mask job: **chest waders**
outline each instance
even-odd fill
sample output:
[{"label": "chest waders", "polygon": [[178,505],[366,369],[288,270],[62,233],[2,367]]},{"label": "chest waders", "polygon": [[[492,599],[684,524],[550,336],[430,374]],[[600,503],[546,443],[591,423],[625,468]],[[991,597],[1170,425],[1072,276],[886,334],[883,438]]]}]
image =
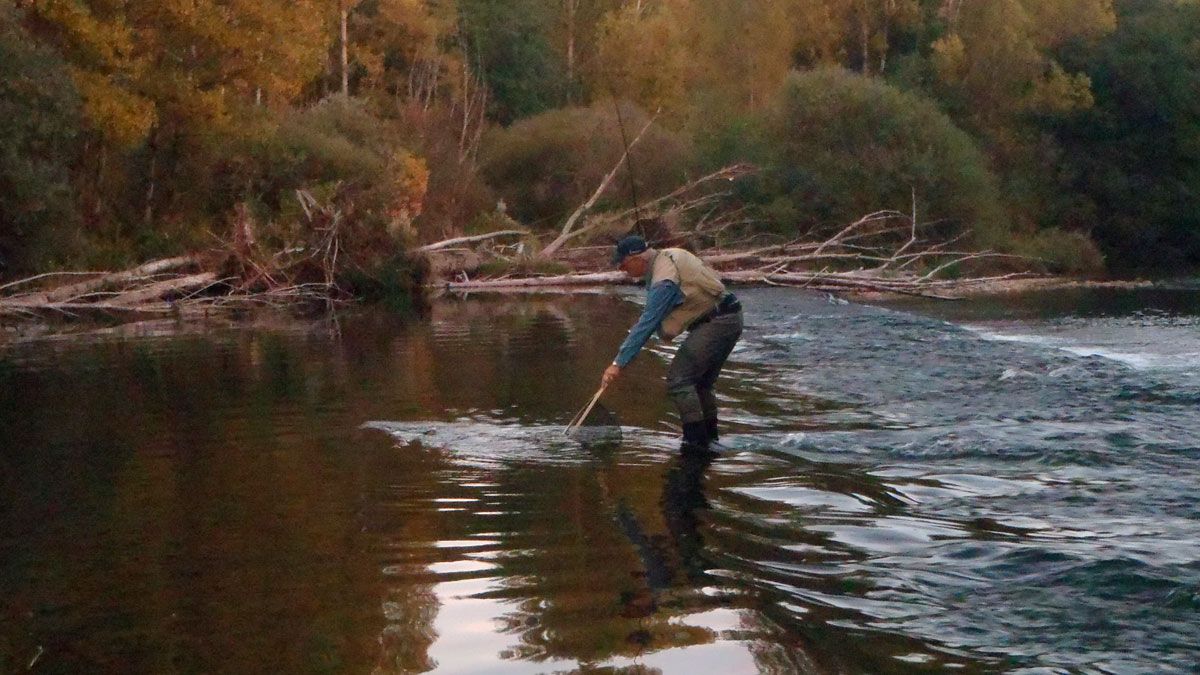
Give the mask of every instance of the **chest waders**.
[{"label": "chest waders", "polygon": [[673,277],[685,294],[685,301],[663,321],[663,333],[667,338],[686,330],[687,336],[670,364],[666,378],[668,394],[678,411],[682,422],[685,448],[702,448],[718,438],[718,410],[714,387],[722,368],[741,335],[743,328],[741,305],[733,295],[726,292],[717,275],[692,254],[678,249],[662,250],[655,261],[652,282]]}]

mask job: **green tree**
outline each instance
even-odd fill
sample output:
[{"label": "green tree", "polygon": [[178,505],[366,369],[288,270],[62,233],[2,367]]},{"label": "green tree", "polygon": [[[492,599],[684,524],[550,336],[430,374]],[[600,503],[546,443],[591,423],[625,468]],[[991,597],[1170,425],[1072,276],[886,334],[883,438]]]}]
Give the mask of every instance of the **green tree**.
[{"label": "green tree", "polygon": [[10,8],[0,6],[0,277],[15,271],[27,271],[60,262],[62,254],[71,251],[72,229],[78,225],[75,200],[69,181],[69,167],[79,150],[76,143],[81,114],[79,96],[72,85],[65,63],[51,50],[38,44],[23,28]]},{"label": "green tree", "polygon": [[1200,3],[1159,0],[1152,2],[1125,0],[1118,3],[1120,21],[1116,33],[1093,48],[1078,44],[1064,53],[1065,64],[1086,71],[1092,83],[1095,100],[1093,108],[1075,118],[1048,121],[1064,151],[1062,188],[1078,198],[1062,206],[1055,217],[1092,233],[1116,268],[1195,268],[1200,265],[1200,87]]},{"label": "green tree", "polygon": [[491,107],[493,118],[503,124],[556,107],[566,100],[569,87],[564,62],[555,51],[549,39],[556,10],[554,4],[536,0],[459,0],[460,30],[465,42],[465,50],[468,60],[476,64],[492,92]]},{"label": "green tree", "polygon": [[1089,80],[1084,73],[1066,71],[1053,57],[1052,50],[1068,41],[1097,39],[1116,28],[1111,0],[1069,0],[1062,2],[1042,0],[993,0],[988,2],[960,3],[948,21],[948,32],[932,44],[932,59],[939,97],[946,102],[955,118],[977,131],[991,137],[995,143],[1003,143],[1020,116],[1027,113],[1066,113],[1087,108],[1091,103]]}]

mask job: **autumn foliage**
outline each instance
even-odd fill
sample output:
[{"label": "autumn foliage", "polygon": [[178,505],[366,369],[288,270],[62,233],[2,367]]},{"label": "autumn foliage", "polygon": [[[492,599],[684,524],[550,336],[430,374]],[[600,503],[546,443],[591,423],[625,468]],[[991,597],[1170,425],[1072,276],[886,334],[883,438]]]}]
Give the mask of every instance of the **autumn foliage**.
[{"label": "autumn foliage", "polygon": [[802,235],[881,209],[911,210],[946,223],[945,237],[969,233],[976,245],[1034,254],[1063,270],[1200,264],[1200,109],[1194,89],[1200,78],[1200,5],[1192,0],[567,0],[222,0],[172,1],[39,0],[0,7],[0,276],[68,266],[111,267],[231,242],[239,212],[270,234],[303,227],[296,191],[351,200],[364,232],[381,232],[395,250],[501,223],[552,232],[590,192],[622,152],[617,100],[628,132],[653,115],[655,124],[632,157],[633,175],[614,180],[598,206],[627,207],[636,191],[645,200],[729,163],[754,162],[762,171],[730,196],[762,232]]}]

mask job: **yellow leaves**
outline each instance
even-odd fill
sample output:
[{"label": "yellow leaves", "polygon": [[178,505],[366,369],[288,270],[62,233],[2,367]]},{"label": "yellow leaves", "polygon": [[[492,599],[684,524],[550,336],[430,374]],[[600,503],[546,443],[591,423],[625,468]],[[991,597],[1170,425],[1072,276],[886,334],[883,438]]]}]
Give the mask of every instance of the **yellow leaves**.
[{"label": "yellow leaves", "polygon": [[742,0],[706,0],[692,3],[686,15],[689,34],[694,35],[695,52],[691,77],[694,87],[712,91],[724,90],[731,104],[737,106],[759,106],[776,93],[792,67],[796,36],[789,10],[790,1],[773,0],[748,4]]},{"label": "yellow leaves", "polygon": [[259,0],[229,0],[216,15],[207,16],[185,29],[180,37],[186,40],[193,35],[201,40],[203,65],[207,78],[232,87],[248,99],[262,94],[287,103],[295,98],[307,82],[321,71],[333,33],[327,19],[314,1],[266,2]]},{"label": "yellow leaves", "polygon": [[425,161],[421,158],[399,149],[393,154],[388,163],[388,170],[391,176],[390,185],[392,192],[388,214],[389,220],[389,234],[395,238],[414,235],[412,224],[414,219],[422,213],[429,180],[430,173]]},{"label": "yellow leaves", "polygon": [[72,67],[71,75],[82,98],[84,115],[92,127],[107,141],[120,148],[132,147],[144,139],[156,121],[156,112],[153,102],[112,83],[111,77]]},{"label": "yellow leaves", "polygon": [[366,71],[366,80],[371,83],[380,83],[383,79],[385,68],[385,54],[381,51],[374,49],[370,46],[359,43],[351,43],[349,50],[349,60]]},{"label": "yellow leaves", "polygon": [[937,40],[932,44],[932,61],[935,73],[940,81],[946,83],[961,83],[966,75],[968,68],[965,44],[960,36],[952,33]]},{"label": "yellow leaves", "polygon": [[367,89],[386,87],[399,88],[410,86],[409,71],[414,70],[437,74],[432,77],[441,86],[455,87],[455,77],[447,77],[443,80],[442,75],[456,73],[461,70],[461,62],[454,57],[459,50],[456,46],[457,16],[453,2],[428,3],[423,0],[380,0],[370,7],[352,16],[350,29],[351,60],[367,71],[359,86]]},{"label": "yellow leaves", "polygon": [[844,7],[822,0],[799,0],[791,10],[791,16],[788,23],[794,26],[796,31],[795,50],[805,64],[812,66],[823,65],[832,65],[839,62],[840,53],[846,32]]},{"label": "yellow leaves", "polygon": [[119,19],[106,19],[97,16],[83,4],[75,0],[48,0],[32,4],[31,12],[47,24],[54,26],[64,34],[63,42],[72,61],[85,63],[92,67],[108,68],[125,66],[132,59],[135,40],[134,32]]},{"label": "yellow leaves", "polygon": [[685,93],[685,76],[689,65],[680,24],[667,8],[645,15],[639,13],[635,5],[627,6],[605,17],[598,27],[598,66],[599,91],[606,92],[610,89],[618,96],[630,99],[649,110],[664,109],[676,112],[681,108]]},{"label": "yellow leaves", "polygon": [[1089,108],[1093,105],[1094,99],[1091,90],[1091,79],[1085,74],[1079,73],[1075,74],[1067,73],[1058,63],[1053,63],[1045,77],[1036,82],[1028,102],[1030,108],[1046,112],[1066,113]]},{"label": "yellow leaves", "polygon": [[1085,75],[1068,73],[1051,56],[1051,50],[1067,41],[1099,38],[1116,28],[1112,0],[989,0],[984,2],[962,4],[956,31],[934,42],[932,60],[939,83],[970,109],[969,116],[977,130],[987,131],[996,141],[1015,116],[1027,112],[1064,114],[1092,106],[1091,82]]},{"label": "yellow leaves", "polygon": [[1057,46],[1067,41],[1076,39],[1091,40],[1100,38],[1113,32],[1116,28],[1116,15],[1112,0],[1025,0],[1024,5],[1033,22],[1040,46],[1047,48]]},{"label": "yellow leaves", "polygon": [[181,89],[173,107],[173,112],[190,126],[204,133],[230,132],[236,124],[226,92],[222,89],[202,90],[186,87]]},{"label": "yellow leaves", "polygon": [[688,106],[702,99],[726,107],[762,106],[776,92],[792,66],[799,23],[793,15],[796,0],[766,0],[749,4],[741,0],[677,0],[641,9],[631,3],[606,15],[598,24],[596,90],[607,94],[610,87],[617,96],[634,101],[647,110],[664,109],[664,118],[678,121],[689,116]]},{"label": "yellow leaves", "polygon": [[383,0],[379,3],[378,14],[380,19],[403,31],[415,45],[430,46],[440,37],[454,30],[454,23],[446,17],[434,14],[434,9],[422,0]]}]

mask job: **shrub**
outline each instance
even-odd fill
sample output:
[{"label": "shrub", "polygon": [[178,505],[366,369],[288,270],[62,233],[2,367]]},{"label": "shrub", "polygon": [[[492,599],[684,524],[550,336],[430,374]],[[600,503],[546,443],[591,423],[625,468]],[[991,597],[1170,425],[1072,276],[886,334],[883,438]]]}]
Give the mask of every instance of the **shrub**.
[{"label": "shrub", "polygon": [[296,188],[336,181],[364,184],[373,182],[384,173],[393,144],[385,124],[373,116],[360,101],[334,96],[306,109],[285,112],[278,120],[271,117],[258,117],[237,135],[224,140],[225,145],[217,150],[226,158],[216,167],[217,179],[221,184],[217,191],[218,211],[226,211],[236,201],[249,200],[267,209],[267,214],[278,212],[283,202]]},{"label": "shrub", "polygon": [[[404,253],[415,240],[414,220],[421,214],[430,176],[424,162],[401,145],[396,123],[374,116],[361,101],[334,96],[308,109],[288,112],[277,123],[265,117],[257,127],[247,127],[239,138],[228,139],[229,153],[216,175],[225,187],[219,194],[240,200],[224,208],[233,213],[233,247],[251,258],[275,262],[280,253],[294,264],[287,270],[292,282],[321,282],[331,270],[340,286],[360,297],[405,307],[418,296],[426,270],[423,262]],[[322,253],[329,247],[327,235],[335,225],[338,236],[336,266]]]},{"label": "shrub", "polygon": [[770,206],[772,214],[801,213],[797,228],[820,226],[837,227],[869,212],[889,208],[908,213],[915,190],[920,221],[947,220],[947,233],[972,228],[976,244],[995,247],[1008,246],[1009,236],[997,182],[977,145],[930,101],[877,80],[835,67],[791,74],[763,126],[765,174],[752,188],[754,198]]},{"label": "shrub", "polygon": [[479,173],[476,161],[472,155],[473,129],[467,129],[467,141],[462,141],[463,127],[460,112],[443,105],[435,105],[428,109],[418,105],[411,104],[401,109],[399,118],[402,134],[401,141],[423,158],[429,169],[429,182],[422,214],[415,224],[419,241],[435,241],[460,234],[482,215],[494,211],[497,197]]},{"label": "shrub", "polygon": [[429,177],[424,161],[399,144],[393,123],[374,116],[361,101],[334,96],[307,109],[287,112],[277,123],[268,118],[247,127],[241,136],[227,140],[226,158],[214,171],[220,184],[214,209],[226,214],[238,203],[251,203],[260,221],[294,223],[300,219],[294,191],[302,189],[312,190],[319,201],[328,199],[352,219],[360,237],[367,236],[364,226],[392,239],[411,238],[413,220],[421,214]]},{"label": "shrub", "polygon": [[[491,135],[485,143],[483,170],[486,179],[506,201],[510,213],[519,220],[535,227],[554,228],[592,194],[607,173],[614,167],[624,151],[621,127],[630,143],[647,122],[649,116],[631,105],[622,104],[620,121],[612,103],[583,108],[558,109],[516,123]],[[685,181],[692,155],[689,144],[676,135],[653,124],[629,154],[638,198],[643,201],[672,189]],[[623,168],[610,184],[598,208],[632,206],[629,174]]]},{"label": "shrub", "polygon": [[420,311],[425,308],[424,282],[428,277],[429,269],[427,260],[420,256],[398,252],[379,259],[368,268],[354,267],[347,269],[338,281],[345,290],[366,301],[379,303],[392,310],[401,312]]},{"label": "shrub", "polygon": [[1105,266],[1104,256],[1093,240],[1081,232],[1047,228],[1017,242],[1014,248],[1016,253],[1038,259],[1046,271],[1054,273],[1077,274],[1093,274],[1103,271]]}]

